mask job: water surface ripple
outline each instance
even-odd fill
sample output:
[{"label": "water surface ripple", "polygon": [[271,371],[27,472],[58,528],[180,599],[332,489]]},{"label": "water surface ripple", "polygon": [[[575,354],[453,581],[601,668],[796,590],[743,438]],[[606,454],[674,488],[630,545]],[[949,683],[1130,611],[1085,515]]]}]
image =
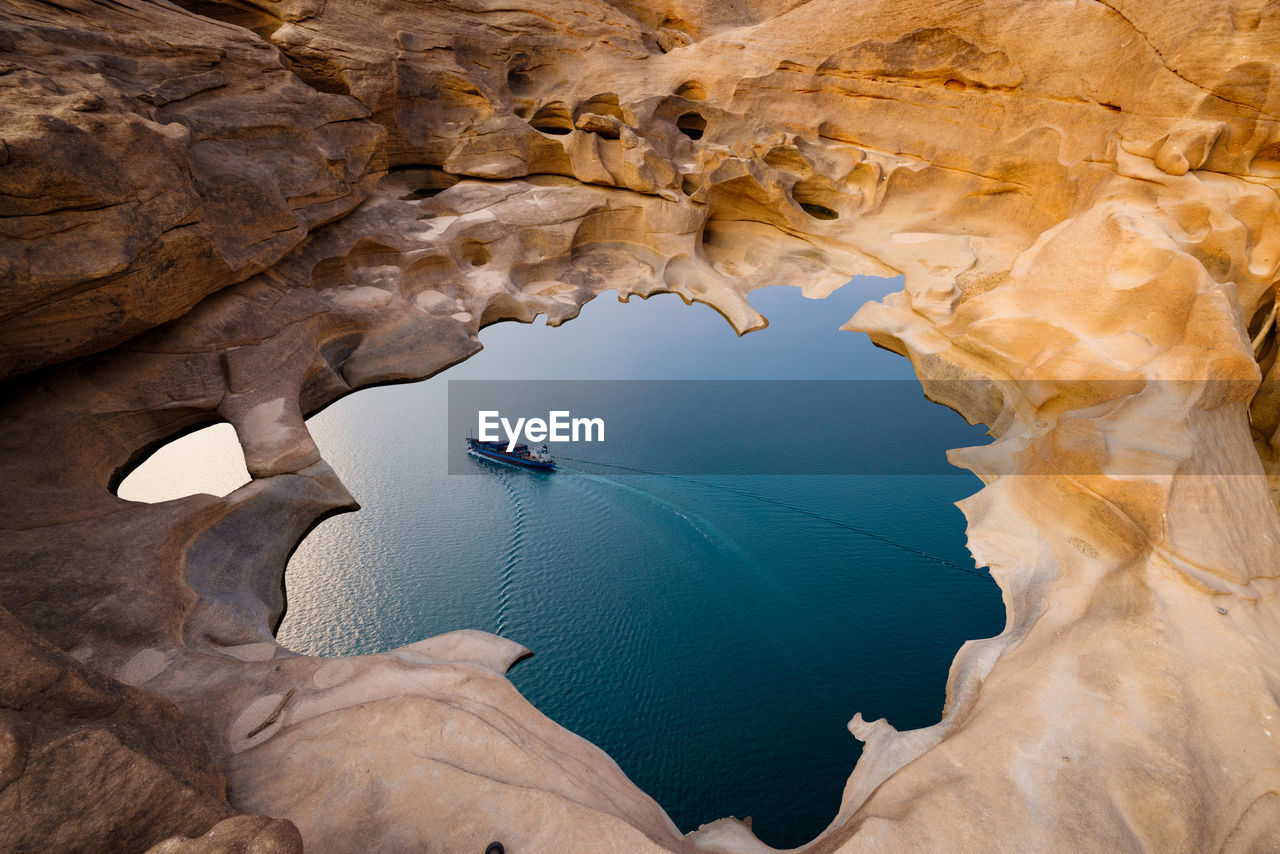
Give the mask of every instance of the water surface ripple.
[{"label": "water surface ripple", "polygon": [[[964,519],[952,503],[981,486],[972,476],[664,476],[617,472],[575,473],[572,459],[556,475],[499,467],[477,460],[478,476],[448,475],[442,445],[463,438],[446,436],[444,378],[424,383],[364,391],[310,420],[323,453],[365,509],[324,522],[298,549],[287,572],[289,610],[279,635],[282,644],[306,653],[336,655],[384,650],[446,631],[474,627],[507,636],[536,652],[511,672],[511,680],[542,712],[601,747],[687,831],[724,815],[751,816],[759,837],[778,848],[806,843],[832,820],[860,747],[845,728],[855,711],[908,730],[939,720],[949,664],[964,640],[994,635],[1004,627],[1000,592],[964,549]],[[597,379],[630,364],[630,376],[847,378],[885,371],[900,378],[904,365],[872,350],[863,337],[835,331],[867,294],[814,304],[794,294],[767,297],[771,328],[737,340],[718,317],[656,300],[640,306],[588,305],[583,319],[558,330],[497,326],[485,331],[486,351],[447,376],[559,378],[592,365]],[[956,447],[981,439],[956,416]],[[793,346],[804,359],[787,361]]]}]

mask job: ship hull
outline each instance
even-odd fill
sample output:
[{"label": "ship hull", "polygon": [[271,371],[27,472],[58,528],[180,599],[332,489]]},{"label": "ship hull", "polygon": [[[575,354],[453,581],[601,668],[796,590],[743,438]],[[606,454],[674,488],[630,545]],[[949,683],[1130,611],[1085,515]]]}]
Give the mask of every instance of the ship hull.
[{"label": "ship hull", "polygon": [[481,459],[522,468],[544,471],[555,471],[555,463],[530,460],[496,451],[470,445],[468,449],[468,454]]}]

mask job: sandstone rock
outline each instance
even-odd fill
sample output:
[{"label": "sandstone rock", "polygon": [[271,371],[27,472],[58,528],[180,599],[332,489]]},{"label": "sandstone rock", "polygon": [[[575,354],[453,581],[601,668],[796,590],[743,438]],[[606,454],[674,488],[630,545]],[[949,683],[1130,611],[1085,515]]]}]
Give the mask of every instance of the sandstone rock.
[{"label": "sandstone rock", "polygon": [[303,850],[301,838],[297,830],[291,823],[259,816],[239,815],[219,822],[205,834],[195,839],[176,837],[168,839],[148,849],[147,854],[221,854],[228,851],[242,852],[246,854],[294,854]]},{"label": "sandstone rock", "polygon": [[353,101],[316,92],[284,69],[277,54],[248,32],[144,1],[119,6],[79,0],[61,6],[30,4],[7,22],[11,55],[25,58],[0,86],[11,119],[6,122],[4,167],[0,175],[0,264],[8,283],[0,298],[0,318],[7,330],[0,342],[0,374],[7,375],[110,346],[186,312],[204,296],[269,266],[315,226],[352,210],[362,199],[379,129],[360,120],[368,112]]},{"label": "sandstone rock", "polygon": [[[8,847],[296,850],[292,828],[236,809],[294,822],[309,851],[479,850],[498,837],[513,851],[762,851],[745,824],[719,821],[686,838],[606,755],[542,717],[501,676],[524,647],[480,633],[445,636],[380,655],[325,661],[276,646],[284,560],[316,521],[357,506],[309,436],[304,417],[361,386],[431,376],[477,351],[479,328],[503,320],[567,322],[595,295],[672,293],[716,307],[740,333],[765,325],[746,299],[752,288],[787,282],[821,298],[855,274],[905,275],[904,291],[863,307],[846,326],[911,359],[927,395],[990,427],[994,443],[951,453],[986,485],[965,503],[970,548],[1003,587],[1009,624],[999,637],[967,643],[953,664],[942,722],[911,733],[855,715],[849,729],[867,743],[830,828],[801,851],[1269,850],[1280,833],[1276,764],[1280,445],[1276,318],[1280,206],[1280,18],[1255,3],[1026,4],[996,0],[960,7],[847,0],[540,4],[184,0],[183,4],[22,1],[0,19],[0,90],[9,115],[0,152],[0,373],[9,378],[0,402],[0,603],[10,608],[0,746],[0,825]],[[218,419],[233,423],[255,480],[229,495],[136,506],[110,489],[154,445]]]},{"label": "sandstone rock", "polygon": [[664,52],[668,53],[679,48],[692,44],[694,40],[692,36],[679,30],[668,27],[662,27],[655,32],[655,40]]},{"label": "sandstone rock", "polygon": [[[85,852],[141,850],[170,833],[198,833],[234,813],[225,800],[225,783],[221,771],[210,760],[204,741],[169,702],[101,676],[35,636],[6,610],[0,609],[0,779],[0,845],[4,850],[81,851]],[[295,832],[291,827],[274,831],[282,839]]]}]

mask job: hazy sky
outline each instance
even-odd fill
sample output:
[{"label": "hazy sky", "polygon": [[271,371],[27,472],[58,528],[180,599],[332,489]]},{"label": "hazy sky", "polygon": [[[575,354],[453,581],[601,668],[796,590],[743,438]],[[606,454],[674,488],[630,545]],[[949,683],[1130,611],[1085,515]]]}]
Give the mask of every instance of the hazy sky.
[{"label": "hazy sky", "polygon": [[[901,279],[856,278],[824,300],[808,300],[795,287],[770,287],[755,291],[749,300],[770,322],[770,327],[739,337],[719,314],[705,305],[686,306],[676,295],[664,294],[623,304],[610,291],[585,306],[579,318],[553,329],[540,319],[533,324],[500,323],[481,331],[484,351],[424,384],[371,389],[349,396],[315,417],[323,422],[341,423],[344,412],[384,406],[392,418],[399,400],[430,398],[441,402],[449,379],[909,379],[914,376],[907,360],[874,347],[865,335],[838,329],[864,303],[901,288]],[[133,500],[161,501],[201,492],[224,495],[249,479],[231,426],[220,424],[182,438],[161,449],[126,479],[118,494]]]},{"label": "hazy sky", "polygon": [[697,303],[687,307],[675,294],[663,294],[622,304],[611,291],[584,306],[580,317],[553,330],[540,319],[533,324],[502,323],[484,329],[480,336],[486,350],[446,374],[451,379],[853,379],[882,378],[909,379],[914,376],[906,359],[873,347],[866,335],[838,329],[866,302],[902,288],[901,279],[856,278],[824,300],[807,300],[796,287],[766,287],[750,294],[753,307],[771,321],[769,327],[738,338],[730,325],[715,310]]}]

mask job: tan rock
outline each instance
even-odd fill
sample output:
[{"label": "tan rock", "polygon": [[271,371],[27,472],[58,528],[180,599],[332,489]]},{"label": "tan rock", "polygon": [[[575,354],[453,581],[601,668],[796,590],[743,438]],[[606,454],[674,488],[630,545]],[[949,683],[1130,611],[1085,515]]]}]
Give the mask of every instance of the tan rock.
[{"label": "tan rock", "polygon": [[303,850],[301,836],[291,823],[259,816],[240,815],[229,818],[217,824],[202,836],[193,839],[178,837],[167,839],[148,849],[147,854],[221,854],[228,851],[244,852],[244,854],[294,854]]},{"label": "tan rock", "polygon": [[[0,609],[0,796],[0,847],[7,851],[42,850],[83,852],[142,850],[170,833],[197,834],[235,812],[225,801],[225,782],[219,768],[211,762],[204,740],[171,703],[105,678],[35,636],[6,610]],[[284,821],[277,835],[297,832]]]},{"label": "tan rock", "polygon": [[[911,359],[927,395],[990,427],[993,443],[950,455],[986,484],[964,503],[971,550],[1003,587],[1009,624],[999,637],[967,643],[953,664],[942,722],[911,733],[855,716],[849,729],[867,743],[831,827],[802,851],[1238,851],[1274,849],[1280,832],[1276,578],[1280,560],[1280,436],[1275,307],[1280,268],[1280,17],[1256,4],[1127,1],[1107,4],[769,2],[416,4],[397,0],[161,4],[20,1],[0,19],[0,98],[8,113],[0,153],[1,374],[10,378],[0,408],[0,602],[21,615],[8,693],[29,698],[42,673],[65,673],[60,709],[118,722],[69,733],[16,703],[0,724],[0,814],[29,818],[6,844],[72,850],[111,839],[173,852],[237,844],[292,851],[292,830],[232,808],[294,822],[310,851],[477,850],[500,838],[514,851],[762,851],[745,824],[721,821],[685,838],[603,753],[542,717],[501,676],[524,648],[480,633],[444,636],[378,656],[319,661],[275,646],[286,555],[318,519],[356,506],[311,439],[303,417],[365,385],[430,376],[476,352],[480,327],[503,320],[565,322],[606,289],[624,298],[667,291],[716,307],[740,333],[765,325],[745,297],[753,288],[787,282],[821,298],[855,274],[905,275],[904,291],[863,307],[846,326]],[[137,506],[109,490],[154,445],[217,419],[233,423],[255,480],[229,495]],[[118,769],[123,803],[105,799],[94,769]],[[73,796],[18,799],[13,791],[52,791],[53,768]],[[120,728],[178,734],[135,748]]]}]

